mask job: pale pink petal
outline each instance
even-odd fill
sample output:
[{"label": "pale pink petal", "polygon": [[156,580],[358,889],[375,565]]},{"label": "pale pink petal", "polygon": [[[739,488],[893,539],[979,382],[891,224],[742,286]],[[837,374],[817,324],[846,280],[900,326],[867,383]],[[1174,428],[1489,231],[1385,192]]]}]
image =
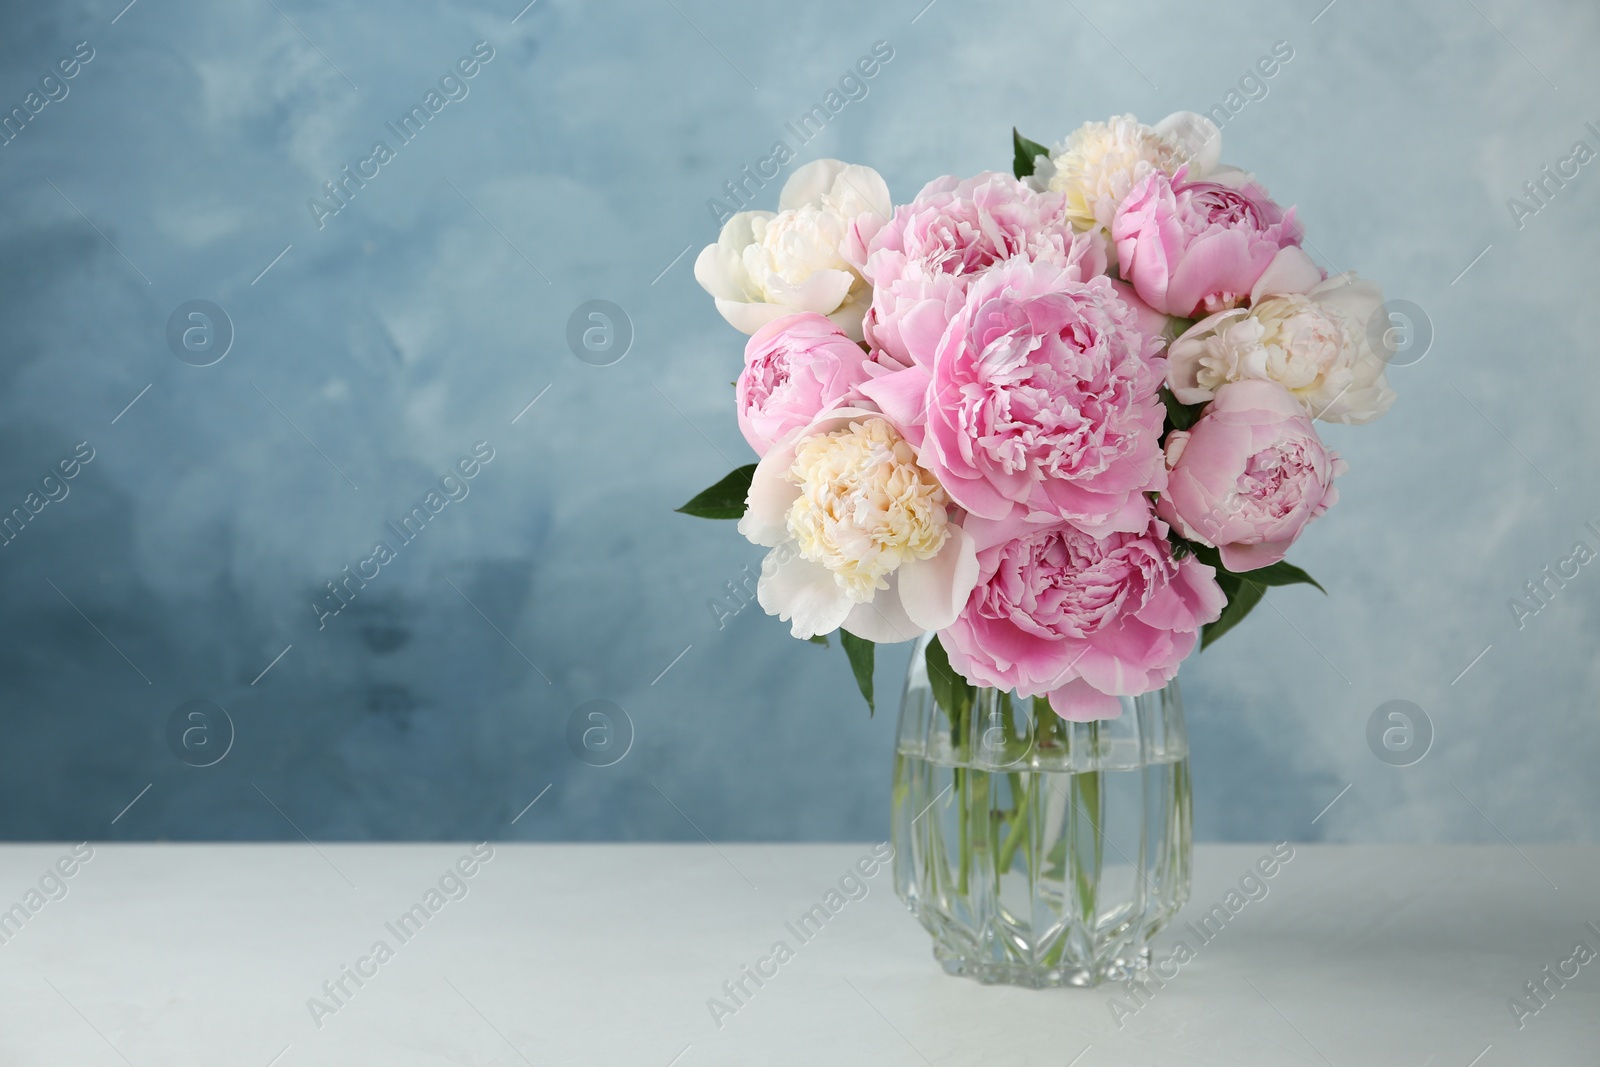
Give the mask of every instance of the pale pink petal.
[{"label": "pale pink petal", "polygon": [[1185,632],[1197,630],[1202,625],[1218,618],[1227,601],[1214,577],[1216,570],[1189,555],[1179,563],[1178,577],[1155,592],[1136,616],[1139,621],[1158,629]]},{"label": "pale pink petal", "polygon": [[1179,578],[1174,584],[1180,588],[1197,622],[1202,625],[1217,620],[1226,604],[1226,597],[1216,579],[1216,570],[1191,555],[1179,562]]},{"label": "pale pink petal", "polygon": [[1119,698],[1102,693],[1080,678],[1067,683],[1049,692],[1049,702],[1053,711],[1064,720],[1084,722],[1119,718],[1122,712],[1122,703]]},{"label": "pale pink petal", "polygon": [[926,395],[931,376],[924,368],[914,366],[905,370],[890,373],[857,385],[857,391],[875,403],[901,434],[916,448],[921,446],[923,437],[923,424],[926,417],[927,403]]},{"label": "pale pink petal", "polygon": [[1170,656],[1173,634],[1144,624],[1132,617],[1125,617],[1120,626],[1097,634],[1074,665],[1077,673],[1102,692],[1120,695],[1137,695],[1150,689],[1150,672],[1170,659],[1174,669],[1178,661]]},{"label": "pale pink petal", "polygon": [[[1289,419],[1298,418],[1303,412],[1303,408],[1281,384],[1269,380],[1249,379],[1231,383],[1219,391],[1214,409],[1218,414],[1243,413],[1250,415],[1265,413]],[[1277,420],[1268,419],[1261,421],[1273,422]]]},{"label": "pale pink petal", "polygon": [[976,551],[980,553],[999,546],[1059,520],[1053,517],[1045,521],[1034,521],[1027,518],[1026,509],[1019,506],[1000,519],[989,519],[969,514],[963,522],[963,529],[973,540]]},{"label": "pale pink petal", "polygon": [[1196,629],[1199,625],[1193,611],[1175,583],[1169,583],[1154,592],[1143,608],[1135,616],[1146,625],[1159,629],[1187,631]]},{"label": "pale pink petal", "polygon": [[1161,337],[1166,329],[1168,317],[1152,308],[1140,298],[1132,285],[1120,279],[1112,278],[1111,283],[1120,298],[1134,310],[1136,327],[1140,332],[1152,337]]},{"label": "pale pink petal", "polygon": [[[1052,513],[1089,534],[1099,537],[1115,532],[1135,533],[1147,528],[1151,508],[1140,489],[1119,492],[1096,492],[1076,483],[1063,480],[1048,480],[1039,484],[1037,494],[1029,501],[1036,518]],[[1164,471],[1160,478],[1150,476],[1148,488],[1156,492],[1165,485]]]},{"label": "pale pink petal", "polygon": [[1199,308],[1207,297],[1220,293],[1230,295],[1241,303],[1270,259],[1269,247],[1251,240],[1251,236],[1242,230],[1219,230],[1200,236],[1189,245],[1173,272],[1167,291],[1167,307],[1173,314],[1187,315]]},{"label": "pale pink petal", "polygon": [[1250,299],[1253,304],[1268,296],[1307,293],[1323,281],[1322,271],[1298,245],[1289,245],[1279,249],[1250,291]]},{"label": "pale pink petal", "polygon": [[[953,461],[946,458],[947,451],[956,447],[954,443],[946,447],[933,433],[934,425],[930,423],[929,434],[924,441],[924,465],[930,468],[953,500],[968,511],[986,518],[998,519],[1006,517],[1015,509],[1019,497],[1026,495],[1029,480],[1027,474],[1020,471],[1010,475],[996,471],[981,473],[973,471],[971,465],[958,455]],[[1001,487],[1015,495],[1006,495]],[[936,421],[941,413],[934,411]]]},{"label": "pale pink petal", "polygon": [[910,358],[922,366],[931,368],[938,344],[949,322],[949,317],[944,300],[928,299],[917,303],[900,317],[898,324],[901,342]]},{"label": "pale pink petal", "polygon": [[1242,573],[1269,566],[1282,560],[1293,543],[1293,539],[1252,544],[1237,543],[1220,545],[1219,550],[1223,564],[1227,569],[1236,573]]},{"label": "pale pink petal", "polygon": [[864,274],[869,257],[871,245],[884,225],[888,222],[888,216],[874,213],[863,213],[850,222],[841,252],[842,258]]}]

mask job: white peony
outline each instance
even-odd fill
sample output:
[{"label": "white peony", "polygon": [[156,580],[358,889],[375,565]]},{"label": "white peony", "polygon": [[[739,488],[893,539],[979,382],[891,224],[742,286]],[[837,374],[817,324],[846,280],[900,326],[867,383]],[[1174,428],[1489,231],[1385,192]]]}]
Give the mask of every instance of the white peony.
[{"label": "white peony", "polygon": [[757,466],[739,531],[752,542],[773,548],[764,562],[757,592],[760,605],[769,613],[791,622],[793,636],[807,638],[840,628],[874,642],[900,642],[951,625],[966,601],[979,575],[974,542],[952,518],[949,501],[936,479],[916,462],[915,451],[882,416],[869,410],[839,408],[768,452]]},{"label": "white peony", "polygon": [[1307,292],[1270,295],[1258,299],[1251,308],[1226,310],[1199,321],[1169,347],[1169,384],[1175,397],[1186,405],[1208,402],[1225,383],[1248,379],[1272,380],[1284,386],[1312,417],[1335,423],[1358,424],[1369,422],[1387,412],[1397,398],[1387,383],[1383,354],[1373,349],[1368,328],[1383,306],[1383,294],[1376,284],[1347,273],[1320,282]]},{"label": "white peony", "polygon": [[695,278],[714,297],[717,310],[734,326],[749,335],[775,319],[802,311],[826,315],[856,342],[862,340],[862,319],[872,297],[871,288],[841,253],[851,222],[866,213],[888,218],[892,208],[886,183],[874,169],[823,158],[800,167],[786,182],[780,195],[779,212],[751,211],[737,213],[723,226],[718,241],[702,250],[695,263]]},{"label": "white peony", "polygon": [[1208,117],[1192,112],[1175,112],[1153,127],[1142,124],[1132,115],[1115,116],[1106,122],[1086,122],[1046,157],[1038,157],[1032,183],[1038,188],[1065,194],[1068,217],[1079,230],[1108,230],[1117,208],[1138,180],[1158,170],[1170,176],[1187,164],[1189,178],[1204,178],[1217,168],[1221,151],[1221,132]]}]

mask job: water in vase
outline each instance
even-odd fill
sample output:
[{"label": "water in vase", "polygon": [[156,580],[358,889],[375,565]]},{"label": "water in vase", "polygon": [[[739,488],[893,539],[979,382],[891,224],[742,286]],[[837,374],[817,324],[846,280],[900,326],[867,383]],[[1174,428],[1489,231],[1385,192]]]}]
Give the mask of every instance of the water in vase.
[{"label": "water in vase", "polygon": [[1149,938],[1187,901],[1191,847],[1188,754],[1176,687],[1126,701],[1122,717],[1097,723],[1063,723],[1040,702],[981,688],[953,722],[917,677],[919,657],[913,657],[895,755],[892,825],[897,893],[933,936],[935,954],[947,971],[986,981],[1036,986],[1085,985],[1124,978],[1147,966]]}]

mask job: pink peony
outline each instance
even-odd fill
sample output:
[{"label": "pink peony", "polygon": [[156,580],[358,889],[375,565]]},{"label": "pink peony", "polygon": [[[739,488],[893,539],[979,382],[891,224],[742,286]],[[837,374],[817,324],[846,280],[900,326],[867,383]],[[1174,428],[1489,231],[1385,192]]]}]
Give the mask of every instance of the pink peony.
[{"label": "pink peony", "polygon": [[900,272],[893,284],[875,288],[873,302],[865,316],[863,327],[866,342],[873,350],[876,365],[889,370],[899,370],[914,365],[931,366],[933,353],[944,330],[964,302],[968,279],[943,272],[920,261],[910,261],[899,268]]},{"label": "pink peony", "polygon": [[[1105,272],[1107,255],[1100,236],[1074,233],[1066,218],[1063,195],[1036,191],[1007,174],[987,172],[965,180],[945,176],[927,185],[910,204],[897,207],[891,219],[866,214],[854,220],[843,250],[874,288],[872,308],[868,315],[868,341],[898,362],[926,361],[932,353],[915,342],[938,333],[928,328],[929,313],[945,307],[945,297],[962,292],[981,273],[1016,256],[1048,261],[1071,269],[1079,281]],[[921,318],[911,326],[899,325],[905,317]]]},{"label": "pink peony", "polygon": [[890,220],[866,214],[852,221],[844,249],[846,258],[856,263],[874,285],[893,283],[905,262],[919,261],[945,274],[970,277],[1015,256],[1056,261],[1063,265],[1082,264],[1085,277],[1105,271],[1104,248],[1100,242],[1074,233],[1066,221],[1062,195],[1038,192],[1013,177],[999,172],[986,172],[962,181],[949,175],[928,183],[911,203],[896,208]]},{"label": "pink peony", "polygon": [[903,419],[909,409],[920,408],[926,423],[921,459],[958,505],[983,518],[1002,519],[1017,511],[1043,521],[1066,520],[1093,534],[1144,529],[1148,521],[1143,493],[1163,489],[1165,475],[1159,444],[1165,410],[1156,393],[1166,372],[1159,339],[1138,332],[1135,311],[1118,297],[1108,278],[1077,281],[1073,269],[1048,262],[1014,260],[979,277],[940,342],[923,399],[907,398],[887,376],[863,387],[890,415]]},{"label": "pink peony", "polygon": [[953,668],[974,684],[1016,691],[1028,697],[1048,694],[1052,708],[1064,718],[1081,721],[1117,717],[1122,709],[1118,696],[1134,696],[1157,689],[1171,680],[1198,640],[1200,626],[1218,618],[1226,601],[1212,569],[1191,555],[1174,560],[1165,524],[1148,514],[1139,532],[1117,532],[1098,539],[1066,523],[1038,528],[979,551],[979,579],[958,619],[939,634]]},{"label": "pink peony", "polygon": [[1259,280],[1280,254],[1301,267],[1310,263],[1298,246],[1302,234],[1292,209],[1286,213],[1251,182],[1238,187],[1207,181],[1188,181],[1182,169],[1174,179],[1156,171],[1139,182],[1116,211],[1111,230],[1116,247],[1119,271],[1149,306],[1165,314],[1190,318],[1245,304]]},{"label": "pink peony", "polygon": [[1202,417],[1189,431],[1173,431],[1165,441],[1169,481],[1156,512],[1184,536],[1219,548],[1223,565],[1235,573],[1257,569],[1280,561],[1306,525],[1338,500],[1332,480],[1348,468],[1344,461],[1321,443],[1304,408],[1283,386],[1269,380],[1249,379],[1222,385]]},{"label": "pink peony", "polygon": [[742,432],[759,456],[764,456],[772,445],[790,433],[811,423],[821,412],[836,405],[867,377],[865,352],[826,317],[816,313],[801,313],[777,319],[759,328],[748,340],[745,351],[745,366],[736,384],[737,419]]}]

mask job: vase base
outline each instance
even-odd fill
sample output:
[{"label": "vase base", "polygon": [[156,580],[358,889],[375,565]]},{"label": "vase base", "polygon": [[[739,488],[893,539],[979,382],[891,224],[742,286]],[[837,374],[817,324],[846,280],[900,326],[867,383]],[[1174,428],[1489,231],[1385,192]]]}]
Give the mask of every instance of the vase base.
[{"label": "vase base", "polygon": [[1121,982],[1137,976],[1148,969],[1151,956],[1148,946],[1132,956],[1118,956],[1097,965],[1035,966],[1011,962],[998,962],[944,954],[936,946],[934,953],[944,971],[949,975],[968,978],[989,985],[1008,985],[1036,989],[1069,987],[1090,988],[1109,982]]}]

